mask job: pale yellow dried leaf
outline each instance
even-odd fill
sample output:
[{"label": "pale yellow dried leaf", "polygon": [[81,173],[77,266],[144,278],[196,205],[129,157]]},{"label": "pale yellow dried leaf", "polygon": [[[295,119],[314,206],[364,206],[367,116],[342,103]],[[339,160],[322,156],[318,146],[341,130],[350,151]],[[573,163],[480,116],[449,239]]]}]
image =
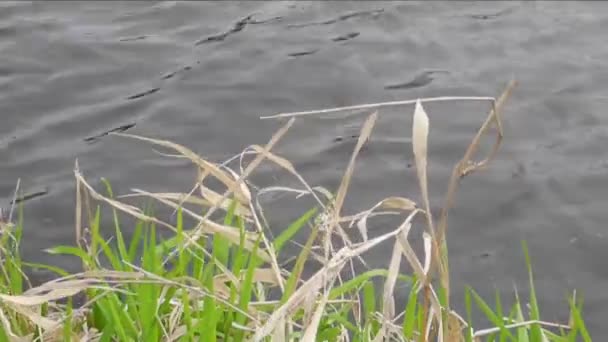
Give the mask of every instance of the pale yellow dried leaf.
[{"label": "pale yellow dried leaf", "polygon": [[47,294],[43,295],[32,295],[28,296],[18,295],[10,295],[0,294],[0,300],[11,303],[26,306],[32,306],[39,305],[63,298],[70,297],[85,289],[85,287],[75,287],[73,288],[62,288],[51,290]]},{"label": "pale yellow dried leaf", "polygon": [[[157,197],[179,202],[178,207],[186,203],[203,206],[217,206],[227,211],[230,206],[230,202],[225,200],[221,203],[219,202],[221,195],[216,192],[203,186],[201,188],[203,198],[191,194],[181,193],[152,193]],[[236,205],[235,214],[241,217],[249,218],[252,215],[249,209],[240,205]],[[119,196],[122,198],[142,196],[141,194],[130,194],[128,195]]]},{"label": "pale yellow dried leaf", "polygon": [[427,149],[429,129],[429,119],[419,100],[416,103],[413,120],[412,139],[413,150],[419,184],[429,227],[431,234],[434,234],[428,194],[427,169]]},{"label": "pale yellow dried leaf", "polygon": [[183,155],[193,162],[193,163],[214,176],[228,188],[235,192],[235,194],[240,202],[244,203],[248,203],[251,198],[246,196],[248,195],[240,191],[232,177],[215,164],[205,160],[189,149],[181,145],[165,140],[156,139],[123,133],[112,133],[112,134],[125,137],[129,137],[135,139],[148,142],[175,150]]},{"label": "pale yellow dried leaf", "polygon": [[317,305],[317,307],[313,315],[309,324],[304,332],[302,339],[303,342],[315,342],[317,339],[317,334],[320,321],[325,309],[328,299],[330,291],[325,291],[325,292],[321,300]]},{"label": "pale yellow dried leaf", "polygon": [[[229,241],[236,245],[240,244],[240,238],[241,232],[233,227],[222,225],[205,218],[185,208],[181,208],[182,212],[198,220],[200,224],[200,227],[204,232],[212,234],[218,234],[225,238]],[[134,189],[135,192],[151,197],[173,208],[177,208],[178,204],[172,202],[160,197],[156,197],[154,194],[138,189]],[[257,235],[249,233],[245,233],[245,238],[243,247],[252,253],[254,249],[254,241],[257,237]],[[258,249],[256,255],[265,261],[270,261],[271,257],[266,251]]]},{"label": "pale yellow dried leaf", "polygon": [[381,201],[381,207],[387,209],[397,209],[407,211],[416,209],[416,203],[408,198],[393,196],[395,197],[389,197]]}]

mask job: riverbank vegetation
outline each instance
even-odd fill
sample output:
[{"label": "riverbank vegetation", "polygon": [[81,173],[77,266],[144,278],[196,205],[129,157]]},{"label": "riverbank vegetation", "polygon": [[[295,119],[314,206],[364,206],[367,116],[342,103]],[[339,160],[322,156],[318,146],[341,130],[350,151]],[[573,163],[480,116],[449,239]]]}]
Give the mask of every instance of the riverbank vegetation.
[{"label": "riverbank vegetation", "polygon": [[[515,84],[511,82],[499,98],[433,98],[273,116],[287,121],[264,146],[252,145],[240,155],[240,169],[209,162],[185,147],[171,142],[124,134],[111,135],[143,141],[173,153],[167,157],[189,159],[199,174],[191,193],[156,193],[135,189],[128,195],[117,196],[107,180],[94,187],[76,165],[75,244],[50,248],[48,253],[79,258],[83,272],[72,274],[51,265],[31,264],[19,255],[25,215],[16,207],[0,220],[0,341],[409,341],[591,341],[583,321],[580,297],[564,298],[564,308],[569,308],[570,318],[567,322],[544,322],[538,305],[527,247],[522,243],[529,274],[529,298],[513,293],[514,305],[506,308],[499,294],[490,301],[468,287],[463,295],[450,290],[450,271],[448,253],[448,212],[461,179],[489,166],[502,141],[501,111]],[[413,105],[412,147],[420,193],[420,204],[405,196],[389,197],[354,215],[342,212],[358,153],[372,134],[378,111],[385,106]],[[350,109],[369,109],[373,111],[365,121],[339,187],[333,191],[309,185],[288,160],[271,152],[297,118]],[[427,185],[427,144],[430,122],[423,106],[427,101],[487,101],[491,110],[459,163],[454,168],[440,215],[431,215]],[[286,228],[269,227],[258,197],[263,191],[281,191],[314,199],[316,206],[301,209],[302,215]],[[300,183],[300,188],[257,189],[247,181],[262,162],[275,163]],[[391,246],[386,268],[355,272],[355,263],[364,263],[366,252],[379,246]],[[369,238],[368,220],[388,214],[401,216],[401,223],[388,232]],[[56,273],[56,278],[40,285],[31,285],[26,275],[33,267]],[[474,160],[482,136],[496,132],[496,141],[488,156],[478,161]],[[154,207],[160,205],[173,211],[171,222],[156,217]],[[454,312],[451,298],[464,295],[466,312]],[[114,227],[101,227],[103,207],[109,210]],[[474,326],[475,311],[484,314],[491,326]],[[127,198],[147,198],[147,204],[141,207],[126,203]],[[415,234],[421,235],[422,246],[413,246],[410,238]],[[287,245],[298,246],[299,253],[284,253]],[[133,226],[121,219],[125,215],[135,218]],[[299,245],[293,241],[298,234],[307,238]],[[415,217],[421,217],[424,226],[413,225]],[[109,240],[101,236],[110,229],[114,232]],[[223,191],[209,185],[211,181],[221,184]],[[255,157],[244,166],[245,155]],[[397,294],[407,300],[398,304]]]}]

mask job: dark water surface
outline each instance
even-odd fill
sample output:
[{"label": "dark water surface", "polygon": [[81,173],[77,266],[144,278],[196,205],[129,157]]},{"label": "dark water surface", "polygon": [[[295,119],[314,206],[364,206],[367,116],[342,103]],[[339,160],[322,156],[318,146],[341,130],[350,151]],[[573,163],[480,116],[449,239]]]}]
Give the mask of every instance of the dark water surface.
[{"label": "dark water surface", "polygon": [[[74,162],[77,158],[86,177],[97,186],[99,177],[107,177],[121,194],[135,187],[155,191],[186,191],[193,180],[189,164],[156,155],[148,145],[103,134],[114,129],[183,143],[210,160],[223,161],[252,143],[265,144],[280,122],[258,118],[276,113],[429,96],[452,95],[498,96],[509,79],[516,78],[520,83],[504,114],[505,144],[491,168],[464,181],[451,217],[449,240],[455,294],[469,283],[490,300],[495,287],[511,297],[514,283],[526,297],[526,277],[520,241],[528,240],[545,320],[564,319],[566,293],[576,287],[586,297],[586,315],[594,336],[608,336],[608,326],[601,324],[608,315],[608,240],[606,233],[608,186],[608,114],[604,111],[608,102],[608,46],[605,31],[608,21],[608,3],[598,2],[310,2],[128,2],[1,2],[0,11],[0,207],[8,207],[16,181],[20,178],[25,192],[39,195],[25,201],[26,225],[23,248],[27,260],[51,262],[73,269],[79,266],[73,259],[49,258],[42,249],[73,242]],[[387,195],[418,196],[411,157],[410,133],[412,108],[382,110],[372,139],[359,160],[347,210],[365,209]],[[349,156],[362,116],[300,119],[277,149],[294,163],[310,183],[336,188]],[[434,206],[438,206],[452,167],[485,117],[487,105],[442,103],[427,106],[431,121],[429,174]],[[306,209],[269,196],[268,203],[277,209],[276,221],[292,219]],[[296,185],[286,176],[267,166],[256,177],[264,186],[274,182]],[[386,267],[390,249],[379,249],[368,254],[369,267]],[[378,233],[391,227],[378,225]]]}]

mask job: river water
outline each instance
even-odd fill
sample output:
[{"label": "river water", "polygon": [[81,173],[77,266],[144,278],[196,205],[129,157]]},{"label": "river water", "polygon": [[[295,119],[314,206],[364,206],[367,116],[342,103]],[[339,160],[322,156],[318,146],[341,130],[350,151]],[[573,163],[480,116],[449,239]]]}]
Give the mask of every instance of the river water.
[{"label": "river water", "polygon": [[[97,187],[101,176],[110,180],[119,194],[137,188],[155,191],[186,191],[193,180],[190,165],[154,154],[150,145],[102,134],[113,129],[182,143],[212,161],[223,161],[251,144],[264,144],[281,124],[275,120],[259,120],[260,115],[431,96],[498,96],[512,77],[520,83],[504,111],[505,141],[497,158],[488,170],[465,179],[451,215],[449,238],[452,274],[457,305],[462,305],[461,288],[469,284],[490,300],[496,287],[507,297],[512,297],[514,284],[525,299],[528,293],[521,240],[526,240],[530,249],[544,319],[563,319],[567,308],[566,295],[575,288],[584,295],[586,318],[594,336],[608,336],[608,326],[601,324],[608,313],[608,241],[606,226],[608,115],[604,112],[608,99],[608,48],[602,27],[608,26],[608,4],[603,2],[250,2],[52,2],[0,2],[0,207],[8,208],[18,178],[24,192],[34,195],[24,203],[26,225],[23,246],[25,258],[77,269],[76,260],[48,256],[43,250],[57,244],[73,244],[75,191],[73,169],[76,158],[86,178]],[[351,212],[368,208],[386,195],[401,195],[419,199],[411,157],[410,134],[412,107],[381,110],[374,135],[360,157],[347,207]],[[276,150],[291,160],[311,184],[336,188],[347,163],[364,116],[301,117]],[[478,103],[430,103],[426,108],[431,120],[429,173],[433,206],[438,206],[452,168],[485,117],[489,105]],[[280,222],[295,218],[305,209],[283,197],[267,197]],[[293,179],[266,166],[255,176],[260,183],[295,185]],[[365,256],[370,267],[387,266],[390,249],[378,249]]]}]

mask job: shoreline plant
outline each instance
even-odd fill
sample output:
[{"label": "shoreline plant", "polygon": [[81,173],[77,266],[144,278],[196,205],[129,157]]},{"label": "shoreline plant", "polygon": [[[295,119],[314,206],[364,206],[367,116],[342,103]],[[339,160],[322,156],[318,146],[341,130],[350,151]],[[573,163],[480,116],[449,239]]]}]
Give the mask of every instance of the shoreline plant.
[{"label": "shoreline plant", "polygon": [[[76,180],[75,245],[58,246],[47,250],[52,254],[77,257],[82,262],[82,271],[73,275],[54,266],[28,263],[19,254],[23,224],[22,210],[14,220],[12,208],[7,219],[0,220],[0,341],[366,341],[592,341],[583,321],[581,301],[575,296],[569,298],[570,320],[561,324],[541,321],[527,246],[523,244],[530,281],[530,296],[525,304],[517,294],[514,306],[505,312],[499,295],[493,308],[471,288],[465,290],[466,314],[459,314],[452,310],[448,248],[448,215],[461,179],[487,167],[498,151],[503,138],[501,112],[516,83],[512,80],[498,99],[491,97],[444,97],[390,102],[266,116],[262,119],[288,119],[265,146],[252,145],[237,156],[239,168],[210,162],[186,147],[167,141],[120,133],[111,135],[142,141],[173,152],[166,157],[189,159],[198,173],[190,193],[155,193],[133,188],[130,194],[115,196],[108,180],[102,180],[103,191],[91,186],[75,163],[74,175]],[[412,147],[422,202],[416,203],[408,197],[394,195],[354,215],[343,214],[343,207],[359,152],[369,140],[381,107],[413,105]],[[309,185],[288,160],[272,151],[298,118],[350,110],[370,110],[338,189],[334,191]],[[422,104],[437,101],[483,101],[490,104],[490,112],[452,173],[442,209],[438,217],[431,215],[427,182],[427,149],[430,120]],[[269,228],[259,199],[260,195],[270,191],[283,191],[313,198],[316,204],[285,229]],[[248,179],[262,162],[274,163],[297,179],[302,186],[297,189],[278,187],[258,190]],[[393,247],[387,268],[355,272],[354,262],[364,262],[363,254],[381,244],[391,242]],[[367,221],[374,216],[401,215],[402,223],[389,232],[368,238]],[[142,198],[174,210],[174,220],[170,223],[155,216],[154,211],[126,203],[125,198]],[[298,232],[306,232],[307,238],[291,268],[284,266],[284,248]],[[417,255],[409,240],[415,216],[423,216],[425,225],[422,229],[423,255]],[[24,269],[41,268],[57,273],[57,278],[37,286],[31,286]],[[482,137],[492,129],[497,133],[491,152],[478,162],[474,159]],[[102,238],[101,206],[111,209],[114,226],[112,239]],[[475,305],[494,326],[483,329],[473,328],[472,311]],[[396,309],[395,290],[398,285],[410,289],[404,309]],[[124,226],[119,214],[132,216],[137,222],[133,228]],[[210,188],[209,179],[222,184],[223,192]],[[309,278],[302,275],[313,263],[318,266]],[[379,292],[373,283],[379,279],[384,282]],[[168,239],[159,234],[160,229],[172,234]],[[123,237],[127,228],[131,233],[130,242]],[[247,155],[254,155],[253,161],[244,163]]]}]

